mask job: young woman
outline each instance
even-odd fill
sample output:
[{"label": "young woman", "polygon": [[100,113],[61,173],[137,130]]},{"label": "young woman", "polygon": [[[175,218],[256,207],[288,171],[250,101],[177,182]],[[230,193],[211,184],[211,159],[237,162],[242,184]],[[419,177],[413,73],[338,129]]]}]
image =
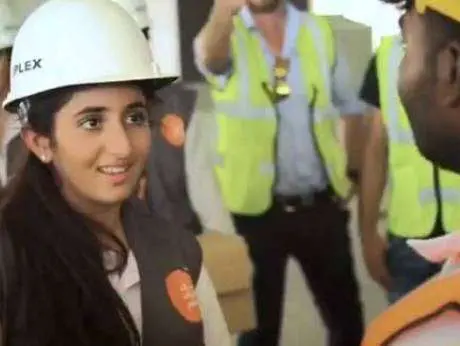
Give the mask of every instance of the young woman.
[{"label": "young woman", "polygon": [[124,10],[110,0],[50,0],[29,16],[18,32],[12,53],[10,87],[4,106],[8,111],[18,114],[23,124],[22,137],[29,154],[27,161],[10,183],[0,206],[0,296],[2,345],[53,346],[72,345],[149,346],[198,345],[225,346],[230,344],[228,332],[208,276],[202,265],[201,251],[192,233],[175,228],[152,213],[146,205],[133,197],[150,149],[151,133],[148,110],[155,90],[171,82],[175,78],[163,78],[154,73],[149,46],[136,24]]}]

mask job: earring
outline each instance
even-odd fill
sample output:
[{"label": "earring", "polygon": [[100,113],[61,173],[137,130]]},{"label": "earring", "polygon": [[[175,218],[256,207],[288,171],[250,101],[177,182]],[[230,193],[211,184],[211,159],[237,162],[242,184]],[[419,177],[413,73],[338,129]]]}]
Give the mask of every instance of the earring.
[{"label": "earring", "polygon": [[47,156],[45,154],[41,154],[40,158],[43,163],[47,163]]}]

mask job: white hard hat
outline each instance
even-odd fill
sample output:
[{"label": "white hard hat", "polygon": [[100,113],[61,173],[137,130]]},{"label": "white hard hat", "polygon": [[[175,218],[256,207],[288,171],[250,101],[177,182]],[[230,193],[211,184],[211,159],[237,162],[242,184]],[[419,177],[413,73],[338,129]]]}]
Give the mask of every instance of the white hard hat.
[{"label": "white hard hat", "polygon": [[147,7],[144,0],[112,0],[122,6],[136,21],[140,29],[146,28],[150,26]]},{"label": "white hard hat", "polygon": [[152,81],[153,87],[157,89],[174,81],[178,76],[163,76],[154,62],[148,42],[135,22],[121,7],[110,0],[48,0],[29,16],[19,30],[14,45],[11,58],[10,89],[3,106],[9,110],[19,100],[40,93],[62,87],[79,85],[131,81]]},{"label": "white hard hat", "polygon": [[14,39],[18,29],[18,24],[14,15],[10,8],[5,0],[0,0],[0,50],[7,48],[9,48],[13,46]]}]

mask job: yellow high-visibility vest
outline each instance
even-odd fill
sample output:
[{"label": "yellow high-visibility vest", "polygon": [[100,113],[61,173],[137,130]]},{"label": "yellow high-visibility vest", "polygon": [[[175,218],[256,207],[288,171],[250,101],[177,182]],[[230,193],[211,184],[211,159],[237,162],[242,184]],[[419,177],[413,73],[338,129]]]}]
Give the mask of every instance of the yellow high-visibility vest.
[{"label": "yellow high-visibility vest", "polygon": [[[275,172],[275,147],[277,135],[277,122],[275,108],[262,82],[271,80],[268,66],[259,41],[244,24],[240,16],[234,16],[234,31],[231,38],[231,47],[233,55],[234,71],[225,88],[212,88],[212,96],[215,106],[217,127],[216,140],[216,155],[215,172],[221,189],[224,202],[231,212],[249,215],[259,215],[271,207]],[[297,48],[301,61],[301,66],[306,88],[310,97],[316,93],[312,124],[315,140],[331,184],[338,196],[345,198],[351,186],[346,175],[345,153],[337,137],[338,111],[333,107],[331,99],[331,73],[335,60],[335,44],[332,31],[327,21],[323,18],[305,13],[304,24],[298,33]],[[212,77],[209,81],[213,85]]]},{"label": "yellow high-visibility vest", "polygon": [[[399,98],[397,87],[399,65],[404,53],[400,36],[384,37],[377,52],[377,67],[380,95],[380,107],[388,135],[388,146],[389,152],[388,167],[390,199],[388,209],[388,219],[390,232],[398,236],[408,238],[422,238],[430,235],[433,229],[438,208],[434,183],[434,165],[423,157],[416,146],[408,118]],[[442,222],[446,231],[454,231],[460,229],[460,175],[439,169],[440,193],[442,204]]]}]

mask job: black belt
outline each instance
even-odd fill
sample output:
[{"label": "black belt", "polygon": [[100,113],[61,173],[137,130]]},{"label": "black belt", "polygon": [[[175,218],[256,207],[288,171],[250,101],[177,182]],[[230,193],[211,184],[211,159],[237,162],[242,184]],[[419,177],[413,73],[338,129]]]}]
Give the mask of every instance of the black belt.
[{"label": "black belt", "polygon": [[330,188],[320,191],[313,192],[309,194],[302,195],[288,196],[275,195],[274,200],[274,204],[279,207],[286,212],[295,212],[300,210],[309,208],[314,206],[321,202],[330,201],[333,196],[331,189]]}]

